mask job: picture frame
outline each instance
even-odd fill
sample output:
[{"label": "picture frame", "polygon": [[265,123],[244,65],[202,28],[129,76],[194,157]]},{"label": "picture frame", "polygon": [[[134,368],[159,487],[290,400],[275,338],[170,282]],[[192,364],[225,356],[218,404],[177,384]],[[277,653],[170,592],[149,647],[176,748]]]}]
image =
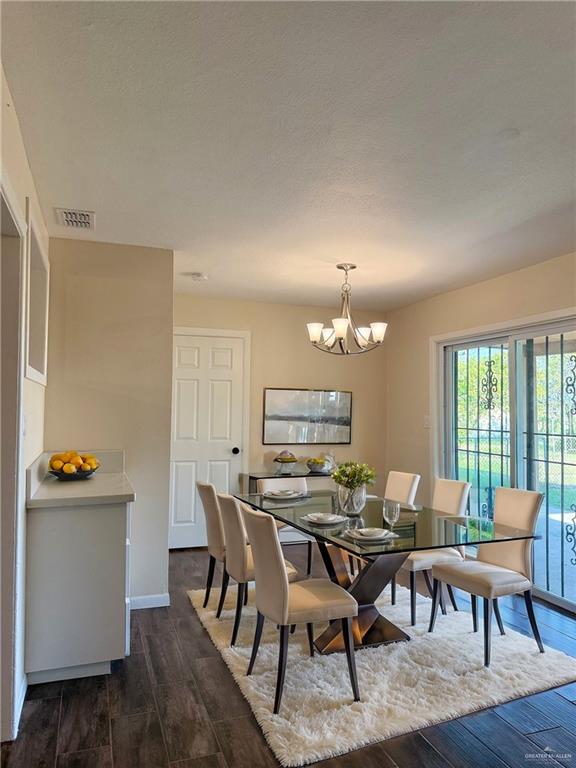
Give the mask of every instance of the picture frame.
[{"label": "picture frame", "polygon": [[352,392],[339,390],[284,388],[265,388],[263,400],[263,418],[262,441],[263,445],[345,445],[351,443],[352,412]]}]

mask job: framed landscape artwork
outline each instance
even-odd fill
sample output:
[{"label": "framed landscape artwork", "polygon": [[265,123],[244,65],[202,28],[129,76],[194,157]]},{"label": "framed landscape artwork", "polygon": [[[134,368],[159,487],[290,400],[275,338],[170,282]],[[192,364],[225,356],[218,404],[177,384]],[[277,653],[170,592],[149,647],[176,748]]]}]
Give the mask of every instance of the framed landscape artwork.
[{"label": "framed landscape artwork", "polygon": [[351,444],[352,393],[347,391],[266,388],[264,392],[263,444],[270,445],[321,444]]}]

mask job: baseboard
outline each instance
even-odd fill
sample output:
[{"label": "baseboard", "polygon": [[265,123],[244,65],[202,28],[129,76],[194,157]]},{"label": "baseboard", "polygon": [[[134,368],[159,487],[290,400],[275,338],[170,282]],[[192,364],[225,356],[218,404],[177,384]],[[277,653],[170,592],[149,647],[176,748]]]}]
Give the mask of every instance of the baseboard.
[{"label": "baseboard", "polygon": [[136,596],[130,597],[130,609],[135,610],[149,608],[170,606],[170,597],[168,593],[162,593],[160,594],[155,594]]},{"label": "baseboard", "polygon": [[32,672],[28,672],[28,679],[31,684],[36,684],[95,676],[110,674],[111,666],[109,661],[95,663],[71,667]]}]

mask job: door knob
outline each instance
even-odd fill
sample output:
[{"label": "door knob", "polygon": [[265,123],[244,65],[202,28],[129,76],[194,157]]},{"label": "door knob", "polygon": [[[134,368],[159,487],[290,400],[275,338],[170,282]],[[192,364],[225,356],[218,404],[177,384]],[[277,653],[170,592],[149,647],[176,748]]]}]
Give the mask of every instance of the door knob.
[{"label": "door knob", "polygon": [[235,456],[236,455],[240,453],[240,449],[238,447],[234,447],[232,450],[232,452]]}]

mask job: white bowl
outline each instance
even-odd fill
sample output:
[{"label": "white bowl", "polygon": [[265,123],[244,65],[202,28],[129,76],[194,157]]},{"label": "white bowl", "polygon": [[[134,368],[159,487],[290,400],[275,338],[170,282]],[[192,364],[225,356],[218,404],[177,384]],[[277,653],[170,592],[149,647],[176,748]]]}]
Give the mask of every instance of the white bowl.
[{"label": "white bowl", "polygon": [[310,520],[321,523],[328,523],[340,520],[340,516],[333,513],[310,513],[308,516]]}]

